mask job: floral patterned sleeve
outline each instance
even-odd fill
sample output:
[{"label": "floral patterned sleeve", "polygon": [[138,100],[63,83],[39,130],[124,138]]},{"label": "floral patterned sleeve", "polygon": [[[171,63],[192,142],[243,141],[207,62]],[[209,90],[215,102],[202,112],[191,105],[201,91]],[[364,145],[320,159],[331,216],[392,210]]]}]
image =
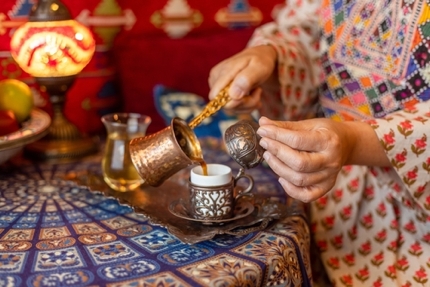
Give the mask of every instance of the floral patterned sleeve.
[{"label": "floral patterned sleeve", "polygon": [[265,110],[270,109],[275,110],[281,108],[284,110],[274,112],[277,114],[281,113],[284,120],[296,120],[310,117],[314,114],[315,106],[311,104],[317,101],[317,87],[321,80],[321,68],[319,60],[320,56],[320,31],[318,19],[318,14],[320,6],[320,1],[286,0],[285,6],[278,12],[275,21],[264,25],[257,29],[249,43],[249,46],[266,45],[271,45],[277,50],[278,58],[278,73],[280,88],[278,92],[284,105],[279,105],[279,101],[266,99],[265,105],[272,105],[272,107],[265,106]]},{"label": "floral patterned sleeve", "polygon": [[393,167],[413,197],[422,204],[430,209],[430,150],[427,146],[427,140],[430,135],[430,101],[426,101],[393,113],[383,118],[368,121],[374,128],[390,160]]}]

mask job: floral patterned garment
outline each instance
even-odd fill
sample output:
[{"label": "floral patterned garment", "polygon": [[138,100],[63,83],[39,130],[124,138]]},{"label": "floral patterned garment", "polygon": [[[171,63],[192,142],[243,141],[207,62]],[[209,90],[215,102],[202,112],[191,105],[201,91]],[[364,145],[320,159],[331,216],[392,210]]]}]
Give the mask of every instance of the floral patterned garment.
[{"label": "floral patterned garment", "polygon": [[326,117],[339,121],[352,120],[363,120],[373,126],[392,164],[392,168],[376,168],[361,166],[350,166],[344,167],[334,188],[327,194],[311,204],[313,234],[326,270],[334,286],[429,286],[430,266],[430,153],[427,149],[427,139],[430,135],[430,56],[430,4],[426,1],[384,1],[362,0],[314,1],[290,0],[278,14],[275,22],[266,25],[257,30],[249,45],[272,44],[278,52],[280,90],[274,93],[266,92],[265,96],[278,98],[284,102],[283,110],[279,110],[275,99],[267,100],[263,112],[272,118],[281,115],[287,120],[295,120],[313,116],[320,104]]}]

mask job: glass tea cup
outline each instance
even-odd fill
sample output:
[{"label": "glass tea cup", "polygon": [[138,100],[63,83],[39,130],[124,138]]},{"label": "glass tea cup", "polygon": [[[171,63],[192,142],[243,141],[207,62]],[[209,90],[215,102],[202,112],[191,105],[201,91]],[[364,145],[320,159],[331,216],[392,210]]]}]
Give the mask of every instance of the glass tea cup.
[{"label": "glass tea cup", "polygon": [[107,137],[105,149],[102,161],[102,169],[104,181],[113,189],[121,192],[134,190],[141,185],[144,181],[138,173],[131,160],[129,148],[129,143],[132,139],[145,136],[147,128],[151,122],[151,117],[136,113],[113,113],[102,116],[101,120],[105,127],[107,132]]}]

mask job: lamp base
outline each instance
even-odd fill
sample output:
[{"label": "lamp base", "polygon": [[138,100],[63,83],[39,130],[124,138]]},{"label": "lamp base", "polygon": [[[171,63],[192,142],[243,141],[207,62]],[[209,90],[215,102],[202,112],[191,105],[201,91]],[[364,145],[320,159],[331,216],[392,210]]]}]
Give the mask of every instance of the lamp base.
[{"label": "lamp base", "polygon": [[99,143],[99,137],[81,137],[71,140],[52,140],[45,138],[29,144],[25,147],[24,152],[25,156],[35,160],[48,161],[63,162],[74,161],[76,160],[94,153],[98,151]]},{"label": "lamp base", "polygon": [[88,137],[82,134],[77,127],[66,118],[63,112],[66,97],[66,93],[72,85],[75,79],[74,75],[70,76],[58,77],[37,77],[36,80],[42,89],[48,93],[53,107],[53,115],[51,125],[48,134],[40,140],[27,145],[24,149],[24,155],[32,159],[39,160],[60,162],[77,160],[82,157],[89,155],[98,151],[99,143],[98,138],[94,138]]}]

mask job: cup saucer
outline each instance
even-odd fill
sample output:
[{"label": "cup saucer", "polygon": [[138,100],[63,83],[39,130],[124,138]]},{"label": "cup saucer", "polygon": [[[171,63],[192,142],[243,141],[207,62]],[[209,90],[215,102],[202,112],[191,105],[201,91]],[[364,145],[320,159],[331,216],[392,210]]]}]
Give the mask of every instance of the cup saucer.
[{"label": "cup saucer", "polygon": [[221,225],[225,223],[237,220],[245,217],[251,214],[254,210],[254,205],[247,201],[237,201],[234,211],[234,215],[232,218],[216,220],[204,219],[197,219],[192,217],[189,212],[187,204],[181,199],[173,201],[169,206],[168,210],[174,215],[180,218],[186,219],[191,221],[200,222],[205,225]]}]

